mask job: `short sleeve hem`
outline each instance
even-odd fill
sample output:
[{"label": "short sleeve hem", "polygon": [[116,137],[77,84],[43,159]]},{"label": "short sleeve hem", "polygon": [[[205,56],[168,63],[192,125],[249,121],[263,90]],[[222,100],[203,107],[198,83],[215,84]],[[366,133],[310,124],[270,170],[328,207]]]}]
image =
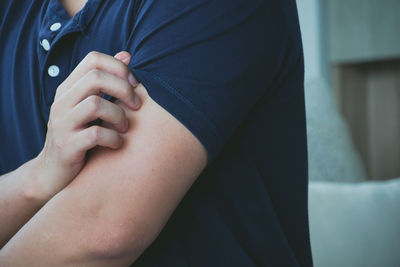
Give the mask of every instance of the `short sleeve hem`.
[{"label": "short sleeve hem", "polygon": [[207,151],[207,165],[209,165],[215,158],[222,146],[220,136],[215,125],[192,103],[181,94],[172,86],[162,79],[159,75],[142,70],[136,69],[129,65],[130,68],[137,79],[143,84],[151,98],[178,120],[197,138]]}]

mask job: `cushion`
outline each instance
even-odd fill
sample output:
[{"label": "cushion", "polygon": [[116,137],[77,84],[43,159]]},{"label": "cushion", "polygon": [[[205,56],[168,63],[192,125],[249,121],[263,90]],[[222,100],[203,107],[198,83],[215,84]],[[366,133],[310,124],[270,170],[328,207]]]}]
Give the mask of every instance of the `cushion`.
[{"label": "cushion", "polygon": [[314,181],[362,181],[366,179],[367,175],[359,155],[354,146],[347,126],[337,109],[333,95],[331,91],[326,84],[320,81],[308,81],[305,86],[307,125],[309,168],[309,180]]},{"label": "cushion", "polygon": [[400,267],[400,178],[383,182],[344,183],[328,182],[311,182],[309,186],[309,207],[311,242],[315,266],[323,267],[338,266],[344,267],[371,266],[383,266],[388,267],[393,266]]}]

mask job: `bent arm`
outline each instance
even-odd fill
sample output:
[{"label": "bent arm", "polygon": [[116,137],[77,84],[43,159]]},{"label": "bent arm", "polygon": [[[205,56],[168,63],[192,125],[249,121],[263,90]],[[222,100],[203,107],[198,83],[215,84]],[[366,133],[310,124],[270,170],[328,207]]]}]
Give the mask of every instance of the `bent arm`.
[{"label": "bent arm", "polygon": [[[133,109],[140,108],[140,102],[132,90],[138,83],[126,66],[129,62],[131,57],[129,53],[122,51],[113,57],[96,52],[89,53],[61,85],[57,89],[55,100],[51,108],[45,143],[43,148],[37,157],[23,165],[15,171],[0,177],[0,249],[4,246],[7,242],[39,209],[58,192],[71,182],[85,163],[86,152],[96,146],[102,146],[118,149],[122,140],[117,131],[125,132],[127,128],[127,121],[124,111],[120,107],[97,96],[99,90],[121,99]],[[96,126],[91,127],[88,123],[100,118],[110,124],[108,128]],[[98,135],[93,139],[93,132]],[[77,96],[83,97],[79,102]]]},{"label": "bent arm", "polygon": [[35,180],[37,179],[35,168],[36,161],[34,159],[24,164],[14,171],[6,174],[0,177],[0,220],[1,224],[0,231],[0,248],[4,246],[12,237],[44,204],[47,200],[45,194],[43,194]]},{"label": "bent arm", "polygon": [[54,197],[26,224],[0,252],[0,266],[11,262],[15,265],[33,264],[63,265],[108,266],[129,265],[153,242],[184,195],[204,168],[207,161],[206,151],[200,143],[184,126],[149,97],[144,87],[140,84],[137,91],[143,101],[142,108],[134,113],[125,108],[131,128],[124,136],[124,146],[115,152],[105,149],[96,149],[85,167],[72,183]]}]

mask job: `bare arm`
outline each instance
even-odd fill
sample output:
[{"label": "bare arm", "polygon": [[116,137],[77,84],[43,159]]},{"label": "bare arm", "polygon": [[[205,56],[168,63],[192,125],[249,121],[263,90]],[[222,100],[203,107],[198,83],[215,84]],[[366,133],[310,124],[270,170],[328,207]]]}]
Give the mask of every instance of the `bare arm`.
[{"label": "bare arm", "polygon": [[7,242],[42,206],[46,201],[42,192],[39,192],[39,188],[35,183],[36,176],[35,176],[34,172],[36,161],[33,160],[26,163],[16,170],[0,177],[0,219],[1,223],[0,232],[0,247],[3,247]]},{"label": "bare arm", "polygon": [[0,252],[0,265],[11,263],[18,265],[33,264],[89,266],[125,266],[133,262],[157,236],[179,202],[206,165],[206,151],[197,139],[178,121],[149,97],[144,87],[140,84],[136,90],[143,102],[141,109],[135,112],[128,110],[123,104],[119,103],[125,110],[131,126],[129,130],[124,136],[124,145],[120,150],[97,149],[91,157],[88,163],[74,181],[45,205],[13,238]]},{"label": "bare arm", "polygon": [[[128,83],[129,71],[125,64],[129,63],[130,56],[126,51],[116,55],[117,58],[101,55],[103,64],[100,65],[97,58],[99,53],[91,53],[74,71],[57,91],[55,102],[52,108],[45,145],[42,151],[37,157],[23,165],[15,171],[0,177],[0,248],[4,246],[7,242],[43,205],[68,184],[79,173],[85,162],[86,151],[96,146],[103,146],[116,149],[121,146],[122,140],[118,133],[127,131],[127,119],[124,112],[120,107],[97,96],[99,92],[106,92],[113,96],[127,100],[132,99],[134,95],[133,86]],[[100,118],[109,123],[107,128],[88,125],[88,122]],[[102,84],[98,86],[97,76],[105,77]],[[93,132],[97,133],[97,139],[91,138]],[[100,69],[114,73],[114,75],[105,72]],[[137,82],[131,79],[131,83]],[[61,149],[63,145],[67,149]],[[125,61],[120,60],[122,57]]]}]

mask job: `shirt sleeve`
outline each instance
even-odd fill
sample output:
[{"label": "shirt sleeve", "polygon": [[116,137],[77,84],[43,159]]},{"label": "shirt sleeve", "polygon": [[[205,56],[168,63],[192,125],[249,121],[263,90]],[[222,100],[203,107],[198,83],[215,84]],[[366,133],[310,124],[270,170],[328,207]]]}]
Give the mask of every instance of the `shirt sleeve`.
[{"label": "shirt sleeve", "polygon": [[256,103],[274,81],[274,77],[278,74],[282,63],[289,32],[284,13],[278,1],[252,0],[215,0],[211,1],[193,0],[142,0],[137,8],[134,23],[126,48],[133,56],[129,67],[155,101],[175,117],[198,138],[208,153],[208,164],[213,161]]}]

